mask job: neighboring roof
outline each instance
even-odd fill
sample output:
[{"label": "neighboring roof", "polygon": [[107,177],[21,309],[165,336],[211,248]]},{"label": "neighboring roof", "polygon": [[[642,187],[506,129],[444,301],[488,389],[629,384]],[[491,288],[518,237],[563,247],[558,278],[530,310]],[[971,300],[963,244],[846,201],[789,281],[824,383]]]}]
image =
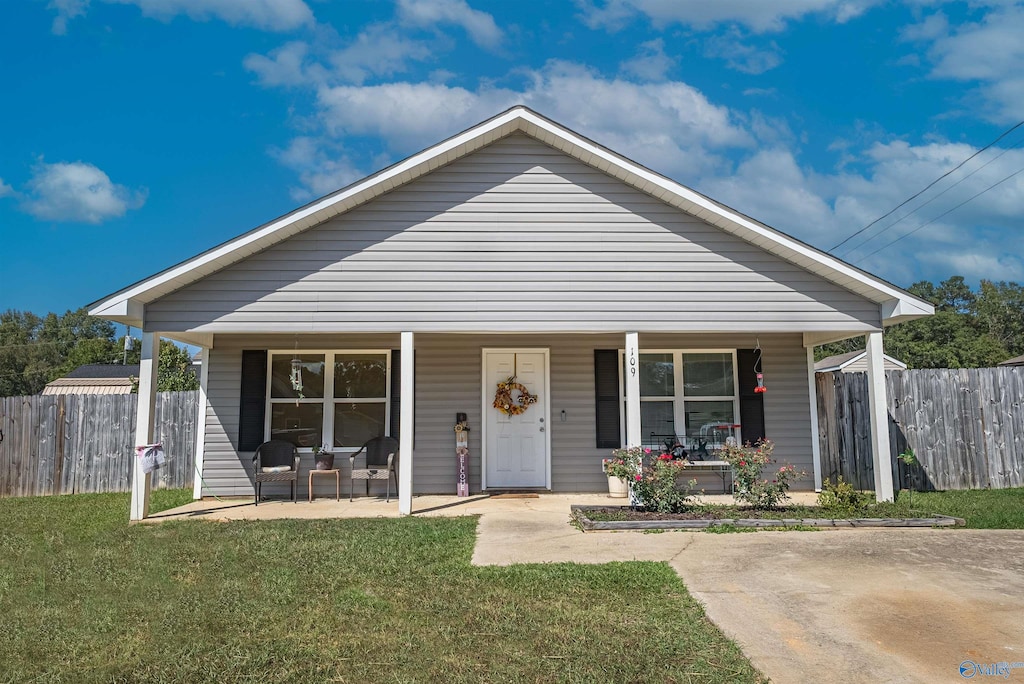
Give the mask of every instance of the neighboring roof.
[{"label": "neighboring roof", "polygon": [[128,378],[66,378],[58,379],[46,385],[41,393],[45,395],[66,394],[131,394],[133,387],[133,381]]},{"label": "neighboring roof", "polygon": [[1001,366],[1024,366],[1024,355],[1015,357],[1002,362],[997,365]]},{"label": "neighboring roof", "polygon": [[140,364],[87,364],[78,367],[66,375],[61,379],[94,378],[121,378],[138,377],[140,372]]},{"label": "neighboring roof", "polygon": [[387,168],[242,235],[121,290],[88,306],[90,314],[134,326],[141,326],[144,305],[323,222],[351,210],[511,134],[521,132],[650,195],[882,306],[884,325],[933,314],[934,306],[902,289],[736,211],[620,155],[522,106],[517,106]]},{"label": "neighboring roof", "polygon": [[[862,358],[866,355],[866,350],[859,350],[842,354],[826,357],[815,363],[815,372],[827,372],[838,371]],[[891,356],[883,354],[884,361],[888,364],[894,365],[903,369],[907,368],[906,364]]]}]

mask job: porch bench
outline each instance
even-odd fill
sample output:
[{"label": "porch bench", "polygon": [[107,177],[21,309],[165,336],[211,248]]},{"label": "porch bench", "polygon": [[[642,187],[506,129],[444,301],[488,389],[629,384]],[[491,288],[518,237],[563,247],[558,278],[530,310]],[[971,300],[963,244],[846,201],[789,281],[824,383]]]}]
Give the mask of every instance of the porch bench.
[{"label": "porch bench", "polygon": [[703,472],[715,473],[720,476],[722,481],[723,493],[730,493],[734,482],[732,468],[728,462],[719,460],[711,460],[709,461],[693,461],[686,463],[683,467],[684,471]]}]

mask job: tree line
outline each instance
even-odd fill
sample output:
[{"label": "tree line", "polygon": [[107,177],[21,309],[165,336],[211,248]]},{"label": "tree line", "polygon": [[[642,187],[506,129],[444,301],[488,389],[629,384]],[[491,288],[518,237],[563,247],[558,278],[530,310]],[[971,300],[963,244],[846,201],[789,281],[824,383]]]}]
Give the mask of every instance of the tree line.
[{"label": "tree line", "polygon": [[[919,281],[907,288],[909,292],[933,303],[936,308],[936,315],[894,325],[886,329],[883,336],[885,352],[907,364],[908,368],[967,368],[990,367],[1008,359],[1024,354],[1024,287],[1014,282],[981,280],[977,289],[971,288],[962,276],[954,276],[937,284],[927,281]],[[865,348],[863,336],[816,348],[816,359]]]},{"label": "tree line", "polygon": [[[97,363],[112,364],[116,363],[139,364],[141,344],[136,339],[132,350],[124,351],[124,337],[118,337],[113,323],[89,315],[84,307],[64,314],[49,313],[44,316],[11,309],[0,314],[0,396],[14,396],[38,394],[48,382],[64,376],[81,365]],[[188,350],[164,339],[160,345],[158,391],[179,391],[198,389],[198,383]]]}]

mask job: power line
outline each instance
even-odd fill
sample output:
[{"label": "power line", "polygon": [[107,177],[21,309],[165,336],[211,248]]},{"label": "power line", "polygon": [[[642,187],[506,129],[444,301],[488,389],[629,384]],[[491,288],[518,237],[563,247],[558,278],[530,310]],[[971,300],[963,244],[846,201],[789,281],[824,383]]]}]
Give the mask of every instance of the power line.
[{"label": "power line", "polygon": [[994,140],[965,159],[956,166],[940,176],[918,192],[902,202],[884,215],[879,217],[864,227],[855,232],[827,251],[831,253],[854,237],[862,233],[875,224],[891,215],[896,211],[931,188],[937,183],[962,167],[968,162],[997,143],[1013,131],[1024,124],[1024,120],[1021,120],[1013,126],[1002,133]]},{"label": "power line", "polygon": [[1024,143],[1024,136],[1018,141],[1007,147],[997,155],[982,165],[948,187],[938,193],[881,230],[860,243],[846,252],[847,257],[889,229],[900,223],[968,179],[1023,143]]},{"label": "power line", "polygon": [[860,262],[889,247],[930,224],[945,216],[1010,179],[1023,172],[1024,172],[1024,167],[1005,177],[957,205],[890,242],[857,260]]}]

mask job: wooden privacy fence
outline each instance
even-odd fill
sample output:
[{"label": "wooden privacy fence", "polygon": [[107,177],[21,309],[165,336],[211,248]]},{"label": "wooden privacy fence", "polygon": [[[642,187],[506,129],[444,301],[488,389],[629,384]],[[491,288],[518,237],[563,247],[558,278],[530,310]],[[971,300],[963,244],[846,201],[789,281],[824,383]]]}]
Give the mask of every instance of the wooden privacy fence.
[{"label": "wooden privacy fence", "polygon": [[[957,489],[1024,487],[1024,367],[970,369],[930,369],[886,372],[893,482],[895,487],[932,490]],[[840,475],[860,489],[874,489],[874,476],[871,450],[867,376],[863,373],[817,373],[816,380],[823,479]],[[907,468],[896,456],[910,446],[921,465]]]},{"label": "wooden privacy fence", "polygon": [[[0,429],[4,437],[0,444],[0,496],[31,496],[35,495],[130,491],[138,394],[121,395],[38,395],[0,398]],[[156,441],[163,442],[168,463],[153,474],[153,487],[190,487],[193,481],[197,422],[198,392],[158,392],[156,404],[155,425]]]}]

